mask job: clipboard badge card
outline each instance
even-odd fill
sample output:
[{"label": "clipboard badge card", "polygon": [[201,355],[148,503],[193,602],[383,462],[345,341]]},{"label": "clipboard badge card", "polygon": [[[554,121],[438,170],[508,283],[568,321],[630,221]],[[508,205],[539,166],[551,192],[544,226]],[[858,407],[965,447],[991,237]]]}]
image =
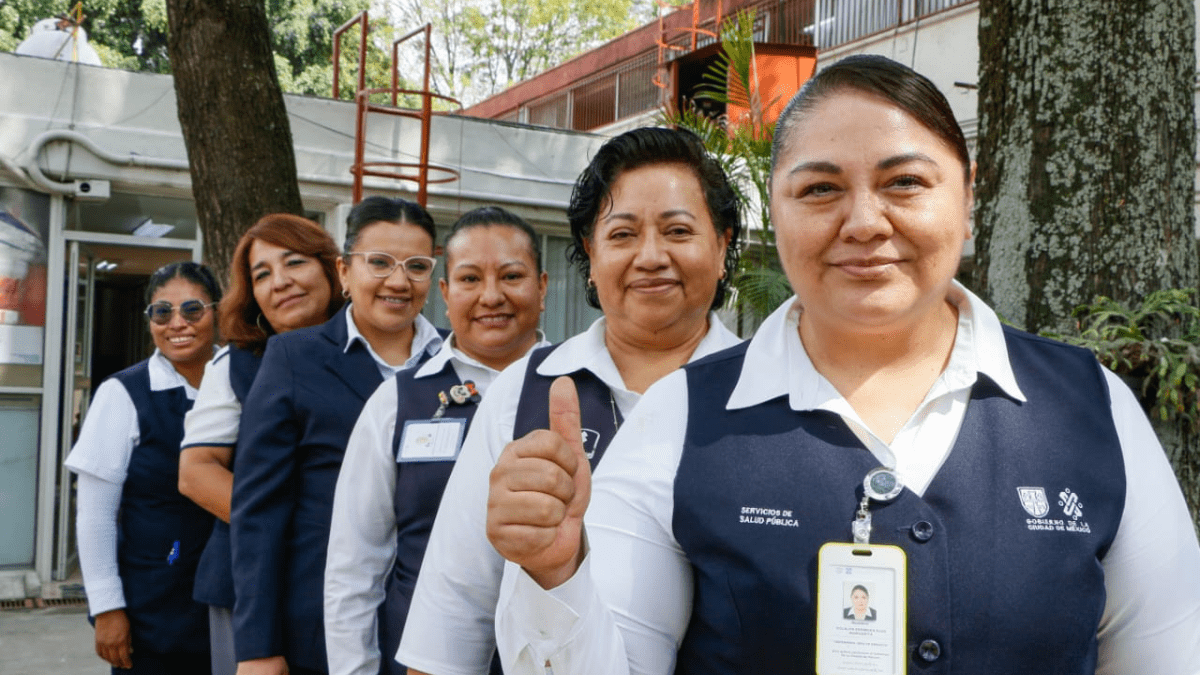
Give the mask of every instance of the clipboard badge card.
[{"label": "clipboard badge card", "polygon": [[418,462],[455,460],[460,450],[467,423],[465,419],[437,417],[429,420],[410,420],[405,423],[396,462]]},{"label": "clipboard badge card", "polygon": [[897,546],[885,545],[862,546],[831,541],[821,547],[818,561],[816,674],[821,675],[906,675],[906,625],[907,573],[905,552]]}]

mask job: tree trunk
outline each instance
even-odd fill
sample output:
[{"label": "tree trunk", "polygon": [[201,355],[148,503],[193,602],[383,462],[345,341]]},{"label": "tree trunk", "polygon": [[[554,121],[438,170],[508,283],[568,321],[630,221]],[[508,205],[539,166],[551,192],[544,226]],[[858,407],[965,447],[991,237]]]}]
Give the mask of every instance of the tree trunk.
[{"label": "tree trunk", "polygon": [[196,210],[203,235],[205,260],[224,281],[233,251],[241,234],[262,216],[274,212],[303,213],[289,122],[274,64],[263,0],[167,0],[169,27],[169,50],[177,98],[177,109],[188,154]]},{"label": "tree trunk", "polygon": [[976,225],[977,270],[972,284],[1009,321],[1032,331],[1066,328],[1073,308],[1101,294],[1117,298],[1139,298],[1158,288],[1197,286],[1197,273],[1193,215],[1195,163],[1194,94],[1194,7],[1191,0],[980,0],[979,138]]},{"label": "tree trunk", "polygon": [[[1072,323],[1071,309],[1100,295],[1136,302],[1156,288],[1196,288],[1198,271],[1193,209],[1196,141],[1193,111],[1195,90],[1195,9],[1192,0],[980,0],[979,128],[976,227],[976,266],[970,284],[1010,322],[1031,331],[1050,330],[1065,332]],[[1157,429],[1184,488],[1194,517],[1200,513],[1200,441],[1195,434],[1159,424]]]}]

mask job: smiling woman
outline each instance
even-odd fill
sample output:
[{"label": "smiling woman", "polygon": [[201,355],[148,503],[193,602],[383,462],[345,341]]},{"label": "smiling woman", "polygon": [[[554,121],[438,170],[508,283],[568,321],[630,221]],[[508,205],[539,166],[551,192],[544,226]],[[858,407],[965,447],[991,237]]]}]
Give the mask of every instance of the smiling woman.
[{"label": "smiling woman", "polygon": [[[685,164],[663,163],[637,167],[624,172],[613,182],[609,207],[598,217],[592,235],[582,242],[590,263],[589,283],[606,315],[609,349],[633,345],[681,342],[695,335],[698,326],[703,326],[714,303],[713,291],[726,274],[723,266],[731,231],[718,231],[707,207],[703,190],[693,168]],[[641,391],[660,374],[650,371],[645,384],[632,372],[630,378]]]},{"label": "smiling woman", "polygon": [[206,675],[210,667],[206,609],[191,598],[197,564],[212,527],[213,517],[178,493],[178,452],[185,414],[190,407],[206,363],[212,356],[216,319],[213,307],[222,295],[209,269],[191,262],[174,263],[156,271],[148,280],[146,314],[156,350],[148,359],[118,373],[100,385],[66,465],[78,475],[78,532],[80,563],[96,632],[96,652],[118,672],[148,673],[171,672]]},{"label": "smiling woman", "polygon": [[380,198],[369,198],[356,208],[360,209],[346,235],[343,257],[338,260],[338,271],[346,297],[350,300],[351,321],[375,356],[390,365],[403,364],[410,356],[415,332],[414,323],[424,305],[432,281],[434,230],[432,220],[417,206],[402,200],[395,200],[420,211],[407,214],[387,211],[384,203],[373,201]]},{"label": "smiling woman", "polygon": [[[270,340],[243,408],[234,463],[231,523],[235,601],[233,620],[239,673],[323,672],[327,670],[322,614],[322,584],[335,486],[349,436],[366,400],[383,382],[405,367],[422,363],[440,348],[443,336],[420,314],[431,283],[434,223],[425,209],[405,200],[370,196],[351,210],[343,252],[335,261],[343,295],[351,301],[325,323],[283,333]],[[278,293],[276,308],[288,310],[291,292]]]},{"label": "smiling woman", "polygon": [[469,213],[460,218],[445,245],[446,275],[439,283],[452,327],[455,346],[473,358],[499,371],[527,352],[537,340],[537,328],[545,303],[548,276],[541,268],[539,237],[524,220],[498,207],[486,207]]},{"label": "smiling woman", "polygon": [[233,675],[236,669],[231,618],[234,601],[229,528],[230,507],[233,478],[231,470],[243,403],[259,368],[267,339],[274,334],[322,323],[342,306],[341,287],[336,271],[337,248],[330,236],[315,222],[289,214],[269,214],[258,221],[242,237],[235,250],[230,271],[229,291],[221,302],[220,326],[230,345],[220,351],[206,369],[193,409],[187,415],[180,459],[179,491],[218,518],[198,567],[195,599],[209,605],[213,675]]},{"label": "smiling woman", "polygon": [[626,132],[606,142],[577,178],[568,212],[573,242],[569,256],[587,282],[587,301],[605,312],[587,331],[556,346],[538,349],[500,374],[483,402],[448,483],[429,544],[397,659],[417,672],[482,672],[492,660],[496,640],[492,625],[505,562],[488,540],[488,482],[523,490],[521,450],[545,439],[550,424],[549,387],[558,376],[569,376],[577,387],[583,429],[589,430],[586,453],[592,465],[600,461],[618,426],[639,404],[643,392],[657,380],[686,363],[738,342],[712,311],[723,302],[729,270],[735,269],[741,234],[739,204],[725,174],[692,133],[670,129],[646,128]]}]

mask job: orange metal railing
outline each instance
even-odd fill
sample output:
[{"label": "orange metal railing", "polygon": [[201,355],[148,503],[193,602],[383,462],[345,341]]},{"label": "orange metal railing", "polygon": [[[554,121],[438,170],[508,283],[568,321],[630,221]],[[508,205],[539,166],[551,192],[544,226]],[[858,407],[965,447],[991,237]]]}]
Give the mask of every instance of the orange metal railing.
[{"label": "orange metal railing", "polygon": [[[360,27],[358,70],[358,85],[354,96],[356,104],[356,121],[354,162],[350,169],[353,176],[353,199],[355,203],[362,200],[362,184],[364,175],[416,182],[417,186],[417,202],[424,208],[427,204],[429,184],[449,183],[460,179],[460,172],[456,169],[431,163],[429,159],[432,119],[439,112],[433,110],[433,99],[445,101],[461,109],[461,104],[457,99],[431,92],[431,25],[427,24],[393,41],[391,51],[391,88],[367,88],[366,83],[366,67],[367,37],[370,29],[367,11],[363,11],[337,29],[334,34],[334,47],[333,98],[339,98],[340,68],[340,45],[343,34],[357,23]],[[365,152],[368,116],[370,112],[412,118],[420,121],[419,161],[414,163],[389,160],[367,160]],[[401,44],[419,35],[424,35],[423,82],[421,89],[408,89],[400,87],[398,50]],[[400,95],[413,95],[421,98],[420,110],[400,107]],[[371,103],[371,96],[384,93],[390,97],[390,105]],[[431,172],[442,175],[431,178]]]},{"label": "orange metal railing", "polygon": [[[668,29],[664,23],[664,9],[682,9],[682,6],[673,6],[666,0],[657,0],[659,7],[659,36],[656,42],[658,53],[658,71],[651,82],[656,86],[665,90],[670,84],[663,75],[667,61],[666,54],[671,51],[692,52],[696,50],[700,36],[706,36],[716,40],[720,39],[719,32],[722,21],[722,0],[717,1],[716,12],[712,22],[712,29],[701,28],[699,0],[693,0],[691,4],[692,16],[691,25]],[[673,34],[681,33],[688,36],[689,45],[680,45],[672,41]]]}]

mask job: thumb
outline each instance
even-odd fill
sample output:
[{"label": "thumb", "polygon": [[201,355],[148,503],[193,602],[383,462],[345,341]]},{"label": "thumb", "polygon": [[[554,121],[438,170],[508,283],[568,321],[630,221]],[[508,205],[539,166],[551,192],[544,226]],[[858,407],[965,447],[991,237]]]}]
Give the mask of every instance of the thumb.
[{"label": "thumb", "polygon": [[566,375],[556,379],[551,386],[549,396],[549,416],[550,430],[559,435],[567,444],[576,460],[575,468],[571,472],[575,485],[575,495],[568,507],[568,515],[580,518],[590,502],[591,474],[590,465],[583,446],[580,408],[576,388],[572,379]]},{"label": "thumb", "polygon": [[549,422],[550,430],[556,433],[561,437],[574,449],[578,449],[582,453],[581,415],[577,392],[573,380],[566,375],[558,378],[552,383],[549,393]]}]

